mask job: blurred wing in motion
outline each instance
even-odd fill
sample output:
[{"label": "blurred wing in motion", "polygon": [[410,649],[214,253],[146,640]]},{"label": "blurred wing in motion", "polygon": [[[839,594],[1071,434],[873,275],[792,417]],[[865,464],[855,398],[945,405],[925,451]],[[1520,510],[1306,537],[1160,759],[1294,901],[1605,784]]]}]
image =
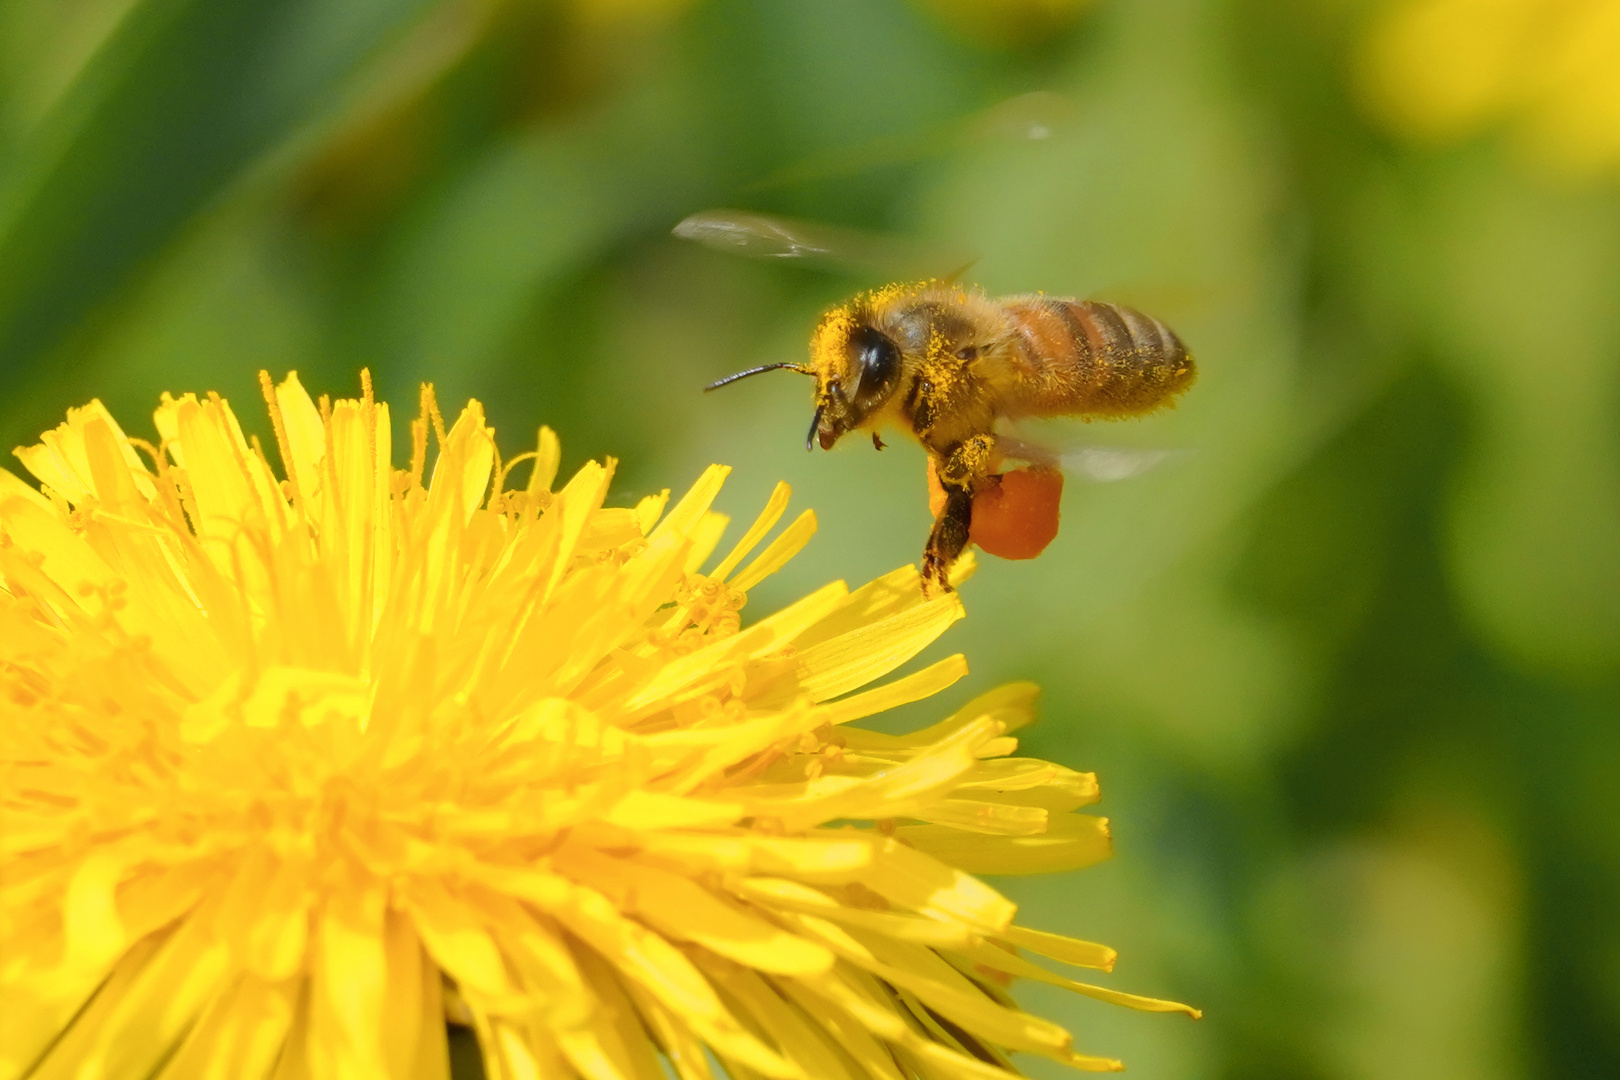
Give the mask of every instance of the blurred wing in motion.
[{"label": "blurred wing in motion", "polygon": [[678,223],[673,230],[673,235],[719,250],[760,258],[789,258],[825,256],[865,241],[863,234],[740,210],[717,209],[693,214]]},{"label": "blurred wing in motion", "polygon": [[1012,97],[987,108],[918,131],[881,137],[820,152],[778,169],[742,189],[750,193],[825,182],[893,166],[908,164],[963,151],[993,154],[1009,145],[1047,140],[1072,122],[1078,111],[1069,99],[1053,91],[1038,91]]},{"label": "blurred wing in motion", "polygon": [[1051,468],[1057,468],[1078,479],[1094,483],[1112,483],[1133,478],[1149,471],[1168,461],[1190,456],[1194,451],[1168,449],[1081,444],[1062,448],[1054,448],[1042,443],[1004,434],[997,433],[997,449],[1005,459]]},{"label": "blurred wing in motion", "polygon": [[[715,209],[690,215],[674,228],[674,235],[722,251],[757,258],[800,259],[888,279],[942,277],[952,281],[976,261],[976,253],[901,237],[836,227],[734,209]],[[1046,140],[1072,121],[1076,109],[1067,98],[1047,90],[1012,97],[988,108],[924,132],[845,147],[799,163],[750,186],[754,190],[825,180],[969,147]]]},{"label": "blurred wing in motion", "polygon": [[939,277],[962,273],[975,259],[966,252],[911,239],[765,215],[744,210],[716,209],[690,215],[675,226],[672,234],[714,249],[755,258],[776,259],[799,259],[891,280],[906,277]]},{"label": "blurred wing in motion", "polygon": [[1191,455],[1191,451],[1127,447],[1085,446],[1063,454],[1060,459],[1062,468],[1071,475],[1099,483],[1111,483],[1133,478],[1157,467],[1166,461]]}]

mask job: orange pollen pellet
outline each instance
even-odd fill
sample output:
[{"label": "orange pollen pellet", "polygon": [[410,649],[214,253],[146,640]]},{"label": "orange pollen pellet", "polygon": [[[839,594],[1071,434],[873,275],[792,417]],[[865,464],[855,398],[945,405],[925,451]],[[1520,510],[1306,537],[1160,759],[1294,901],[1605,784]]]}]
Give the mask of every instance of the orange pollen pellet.
[{"label": "orange pollen pellet", "polygon": [[[1011,560],[1031,559],[1039,555],[1058,533],[1063,474],[1057,470],[1030,467],[1011,471],[988,479],[974,495],[969,534],[971,541],[987,553]],[[946,502],[931,459],[928,468],[931,512],[937,517]]]}]

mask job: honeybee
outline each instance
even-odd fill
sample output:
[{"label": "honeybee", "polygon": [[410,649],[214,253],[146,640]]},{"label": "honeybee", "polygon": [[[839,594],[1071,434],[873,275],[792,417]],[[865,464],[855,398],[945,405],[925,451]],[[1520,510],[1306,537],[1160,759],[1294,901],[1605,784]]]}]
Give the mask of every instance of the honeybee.
[{"label": "honeybee", "polygon": [[1006,457],[1050,465],[1039,450],[995,432],[998,421],[1048,417],[1117,418],[1141,416],[1169,405],[1195,381],[1193,356],[1166,324],[1123,305],[1036,294],[994,298],[947,281],[892,285],[861,294],[825,312],[811,337],[808,363],[775,363],[738,372],[708,385],[708,391],[766,371],[789,370],[815,377],[814,411],[806,447],[829,449],[850,431],[871,431],[874,447],[883,448],[879,430],[895,426],[921,442],[945,496],[924,549],[922,571],[924,592],[950,591],[949,571],[969,542],[975,496],[999,483],[998,471]]}]

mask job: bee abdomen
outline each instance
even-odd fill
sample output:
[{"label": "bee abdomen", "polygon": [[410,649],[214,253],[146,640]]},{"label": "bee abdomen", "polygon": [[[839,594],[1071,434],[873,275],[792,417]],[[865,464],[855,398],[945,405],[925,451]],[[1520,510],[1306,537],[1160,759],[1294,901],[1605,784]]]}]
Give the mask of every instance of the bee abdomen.
[{"label": "bee abdomen", "polygon": [[1043,298],[1016,313],[1032,365],[1043,370],[1045,391],[1037,407],[1040,412],[1102,416],[1126,416],[1151,411],[1166,404],[1193,383],[1196,368],[1186,346],[1170,328],[1158,320],[1127,307],[1101,302]]}]

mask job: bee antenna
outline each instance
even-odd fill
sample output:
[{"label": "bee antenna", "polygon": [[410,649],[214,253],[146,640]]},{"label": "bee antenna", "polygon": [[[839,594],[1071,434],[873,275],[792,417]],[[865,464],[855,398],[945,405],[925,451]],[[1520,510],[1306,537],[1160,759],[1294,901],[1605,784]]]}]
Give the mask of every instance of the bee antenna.
[{"label": "bee antenna", "polygon": [[704,387],[704,391],[708,392],[745,378],[765,372],[780,369],[792,370],[804,374],[811,374],[810,370],[802,365],[793,363],[775,363],[749,369],[732,374],[718,380]]},{"label": "bee antenna", "polygon": [[825,404],[818,404],[814,413],[807,437],[806,446],[807,451],[813,451],[820,421],[825,408]]}]

